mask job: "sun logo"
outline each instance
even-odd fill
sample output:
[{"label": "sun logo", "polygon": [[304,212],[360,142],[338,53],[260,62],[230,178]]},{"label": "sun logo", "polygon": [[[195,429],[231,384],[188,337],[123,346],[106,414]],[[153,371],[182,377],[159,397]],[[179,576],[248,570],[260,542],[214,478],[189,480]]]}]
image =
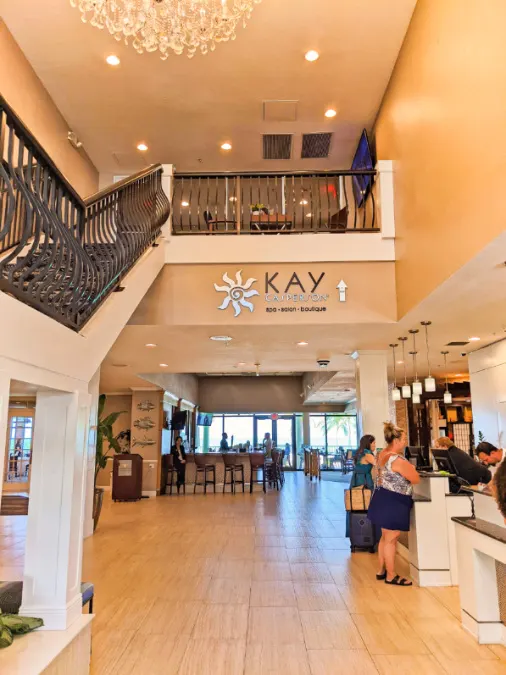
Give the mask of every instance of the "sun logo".
[{"label": "sun logo", "polygon": [[226,310],[231,303],[234,310],[234,317],[237,317],[241,312],[243,307],[249,309],[250,312],[253,312],[254,308],[253,304],[246,299],[260,294],[255,290],[249,290],[253,284],[258,280],[250,277],[243,285],[242,276],[242,270],[236,273],[235,282],[225,273],[222,278],[228,286],[220,286],[215,283],[214,285],[216,292],[223,292],[227,294],[222,303],[217,309]]}]

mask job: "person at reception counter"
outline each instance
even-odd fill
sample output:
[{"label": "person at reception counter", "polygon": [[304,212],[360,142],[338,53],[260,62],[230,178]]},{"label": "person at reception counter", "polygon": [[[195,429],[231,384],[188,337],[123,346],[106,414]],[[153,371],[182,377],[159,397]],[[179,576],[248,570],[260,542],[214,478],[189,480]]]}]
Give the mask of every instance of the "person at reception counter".
[{"label": "person at reception counter", "polygon": [[496,472],[490,485],[490,490],[496,501],[496,502],[506,525],[506,462],[501,462],[498,467]]},{"label": "person at reception counter", "polygon": [[414,466],[403,456],[406,445],[406,435],[404,430],[387,421],[384,425],[384,437],[387,445],[380,454],[377,461],[378,473],[377,486],[370,503],[368,517],[373,524],[381,528],[382,535],[378,547],[379,571],[376,576],[377,580],[384,580],[387,584],[397,586],[412,586],[412,582],[395,574],[396,545],[401,531],[409,531],[410,523],[410,513],[413,502],[412,496],[413,484],[420,483],[420,477]]},{"label": "person at reception counter", "polygon": [[483,441],[477,445],[475,452],[481,462],[491,468],[492,475],[494,474],[498,467],[502,464],[505,457],[504,450],[496,447],[489,442]]},{"label": "person at reception counter", "polygon": [[220,451],[225,452],[229,451],[228,435],[225,431],[222,435],[222,438],[220,442]]},{"label": "person at reception counter", "polygon": [[458,477],[463,479],[471,485],[476,485],[480,483],[487,484],[492,480],[492,473],[484,466],[476,461],[467,453],[454,445],[453,441],[447,437],[442,437],[437,440],[437,447],[448,451],[449,457]]},{"label": "person at reception counter", "polygon": [[183,440],[181,436],[178,436],[175,441],[175,445],[172,446],[171,453],[173,457],[174,468],[176,469],[177,478],[176,482],[178,495],[180,492],[180,488],[185,485],[186,456],[186,453],[183,444]]}]

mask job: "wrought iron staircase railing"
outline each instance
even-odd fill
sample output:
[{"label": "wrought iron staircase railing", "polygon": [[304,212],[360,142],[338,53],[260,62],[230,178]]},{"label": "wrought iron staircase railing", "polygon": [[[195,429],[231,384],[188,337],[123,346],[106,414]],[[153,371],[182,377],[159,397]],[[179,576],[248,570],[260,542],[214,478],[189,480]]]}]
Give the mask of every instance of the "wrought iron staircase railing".
[{"label": "wrought iron staircase railing", "polygon": [[84,200],[79,196],[35,138],[4,99],[0,98],[0,289],[74,330],[80,330],[110,293],[118,287],[122,279],[148,247],[154,244],[169,213],[169,201],[161,186],[162,166],[154,165]]}]

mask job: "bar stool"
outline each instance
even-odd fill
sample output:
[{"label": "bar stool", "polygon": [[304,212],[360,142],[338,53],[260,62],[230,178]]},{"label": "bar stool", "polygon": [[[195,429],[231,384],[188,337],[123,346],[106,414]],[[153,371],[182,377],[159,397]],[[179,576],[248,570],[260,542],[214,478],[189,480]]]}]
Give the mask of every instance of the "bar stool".
[{"label": "bar stool", "polygon": [[[165,477],[165,484],[166,488],[169,487],[169,494],[172,495],[174,475],[176,473],[174,465],[173,456],[170,454],[163,454],[162,457],[162,466],[163,474]],[[183,486],[183,493],[184,491],[184,484]]]},{"label": "bar stool", "polygon": [[[250,468],[250,493],[254,492],[253,491],[253,483],[261,483],[263,486],[263,491],[266,492],[266,481],[265,454],[262,452],[253,452],[249,454]],[[258,474],[261,470],[262,474],[262,478],[260,481],[258,478]]]},{"label": "bar stool", "polygon": [[[235,487],[236,483],[242,485],[242,491],[245,492],[244,466],[240,461],[237,453],[227,453],[223,455],[224,468],[225,468],[224,474],[223,493],[225,493],[225,488],[228,483],[231,487],[231,492],[235,493]],[[240,477],[236,478],[236,472],[240,472]],[[227,476],[231,480],[227,483]]]},{"label": "bar stool", "polygon": [[[214,491],[216,493],[216,465],[208,460],[206,454],[194,453],[195,467],[195,475],[194,492],[195,494],[197,485],[204,487],[204,494],[206,494],[208,484],[213,485]],[[199,475],[203,478],[203,482],[199,482]],[[208,478],[208,473],[212,477]]]},{"label": "bar stool", "polygon": [[278,492],[280,488],[281,479],[280,472],[280,452],[276,450],[272,450],[271,458],[272,456],[271,462],[266,462],[265,466],[266,482],[271,486],[275,486]]}]

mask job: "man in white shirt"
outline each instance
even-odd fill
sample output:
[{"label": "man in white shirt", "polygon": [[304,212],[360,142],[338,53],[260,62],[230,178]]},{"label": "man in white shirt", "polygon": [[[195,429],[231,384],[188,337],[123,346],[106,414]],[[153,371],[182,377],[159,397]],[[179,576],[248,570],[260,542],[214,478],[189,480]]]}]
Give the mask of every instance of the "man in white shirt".
[{"label": "man in white shirt", "polygon": [[490,443],[483,441],[476,446],[476,454],[479,460],[490,469],[493,475],[501,463],[505,460],[506,454],[503,449],[499,449]]}]

